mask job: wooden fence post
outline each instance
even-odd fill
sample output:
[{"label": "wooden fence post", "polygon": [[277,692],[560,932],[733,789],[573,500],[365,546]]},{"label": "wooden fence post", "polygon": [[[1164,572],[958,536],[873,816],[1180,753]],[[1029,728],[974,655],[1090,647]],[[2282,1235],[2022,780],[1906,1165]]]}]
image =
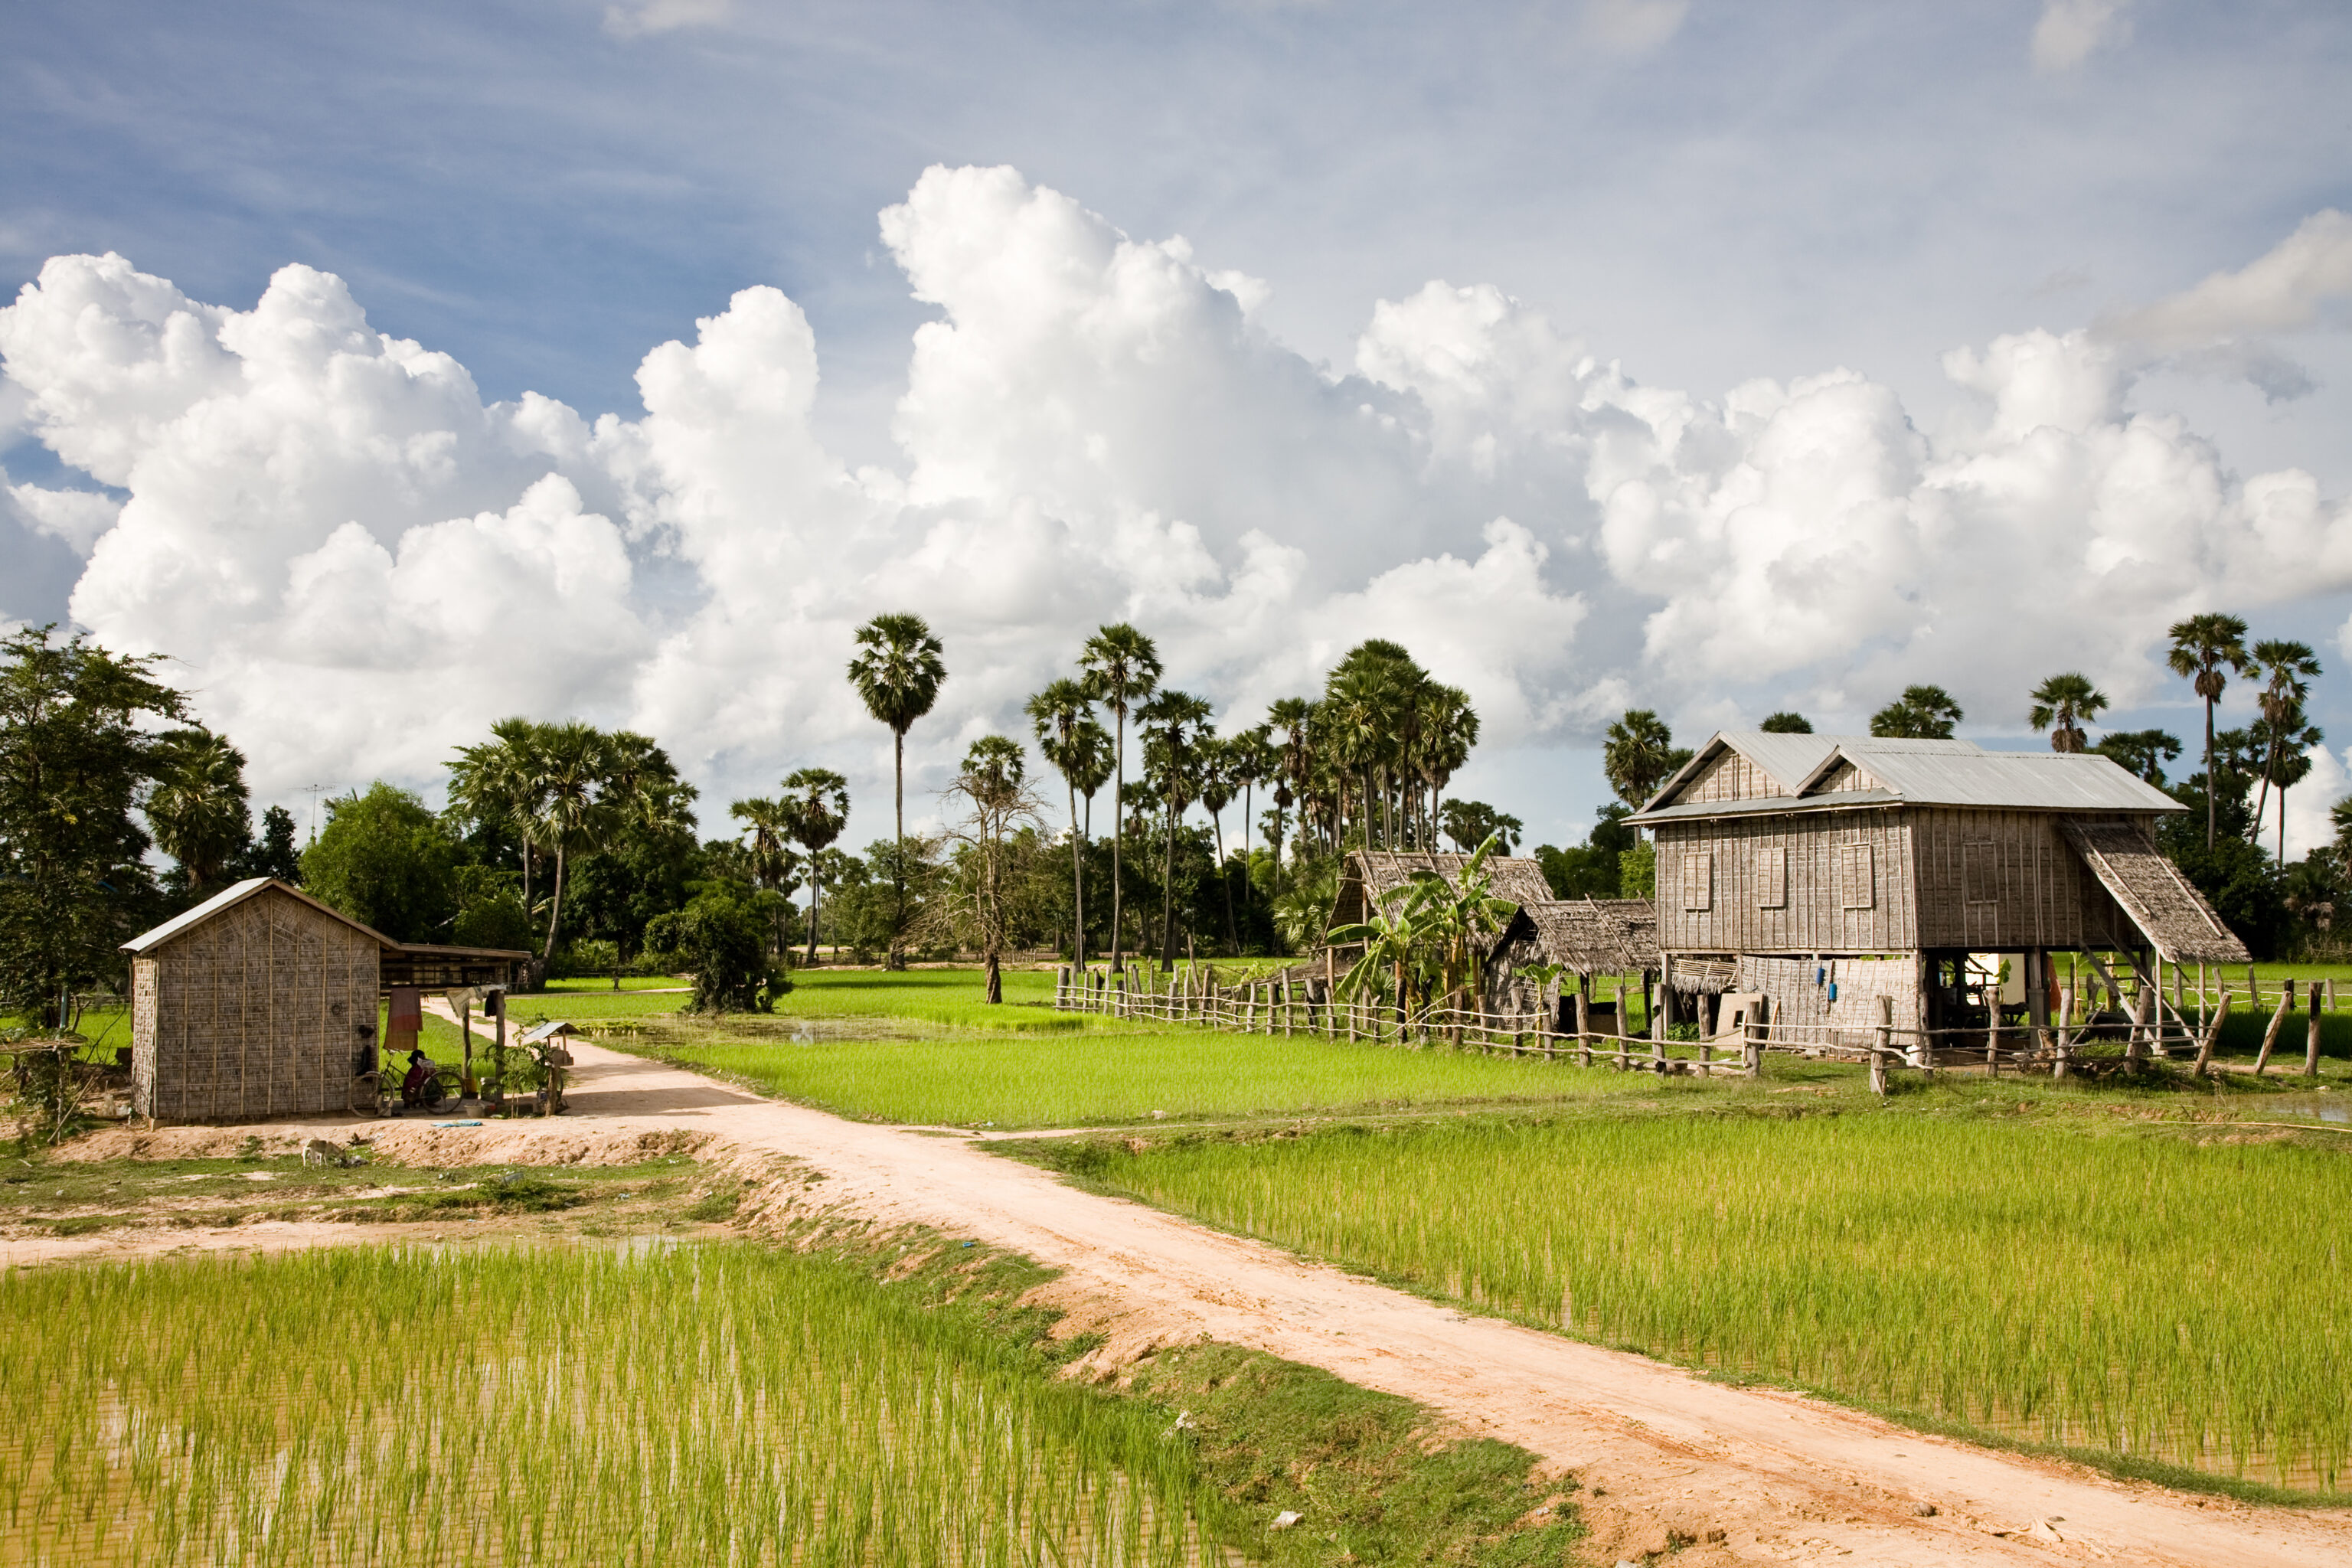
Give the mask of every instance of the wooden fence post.
[{"label": "wooden fence post", "polygon": [[1574,998],[1574,1017],[1580,1066],[1589,1069],[1592,1064],[1591,1037],[1590,1025],[1590,1005],[1587,995],[1580,989]]},{"label": "wooden fence post", "polygon": [[1743,1042],[1746,1074],[1751,1079],[1761,1079],[1765,1048],[1765,1032],[1769,1024],[1749,1018],[1743,1022]]},{"label": "wooden fence post", "polygon": [[1874,1094],[1883,1097],[1888,1093],[1886,1058],[1891,1038],[1891,1029],[1888,1024],[1882,1022],[1874,1027],[1874,1042],[1870,1054],[1869,1088]]}]

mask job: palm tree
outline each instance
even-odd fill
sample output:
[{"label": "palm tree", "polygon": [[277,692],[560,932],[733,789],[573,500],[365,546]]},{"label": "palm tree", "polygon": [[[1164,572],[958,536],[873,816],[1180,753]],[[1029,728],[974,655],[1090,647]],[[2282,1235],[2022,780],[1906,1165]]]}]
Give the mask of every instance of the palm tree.
[{"label": "palm tree", "polygon": [[1310,768],[1310,731],[1316,705],[1305,698],[1280,699],[1268,708],[1269,726],[1283,732],[1275,797],[1276,808],[1276,830],[1275,836],[1275,896],[1281,897],[1282,814],[1306,792]]},{"label": "palm tree", "polygon": [[1054,680],[1029,700],[1024,708],[1042,754],[1063,775],[1068,794],[1071,828],[1074,899],[1074,962],[1081,970],[1085,964],[1085,910],[1083,867],[1083,836],[1078,828],[1077,778],[1087,763],[1084,736],[1087,729],[1100,730],[1092,718],[1094,698],[1087,682],[1065,678]]},{"label": "palm tree", "polygon": [[569,860],[575,852],[587,853],[602,847],[620,824],[622,804],[611,784],[616,758],[614,739],[582,721],[539,726],[537,738],[540,772],[536,781],[539,802],[532,837],[556,853],[550,917],[541,959],[551,962],[557,947]]},{"label": "palm tree", "polygon": [[1113,900],[1109,952],[1111,966],[1118,969],[1122,954],[1123,884],[1122,858],[1125,816],[1124,725],[1134,703],[1154,692],[1163,669],[1153,640],[1128,623],[1102,626],[1083,646],[1078,663],[1089,672],[1096,699],[1105,703],[1115,715]]},{"label": "palm tree", "polygon": [[782,780],[783,805],[790,835],[807,853],[810,902],[807,957],[812,966],[816,961],[820,897],[818,855],[836,839],[845,826],[849,805],[847,780],[838,773],[824,768],[803,768]]},{"label": "palm tree", "polygon": [[[2322,672],[2314,649],[2300,641],[2267,638],[2252,647],[2250,658],[2255,672],[2265,677],[2266,683],[2256,702],[2266,742],[2262,789],[2254,813],[2252,841],[2258,841],[2270,788],[2277,779],[2287,754],[2305,726],[2303,704],[2309,691],[2309,681]],[[2285,784],[2281,784],[2281,842],[2283,847]],[[2307,763],[2293,782],[2297,782],[2309,772]]]},{"label": "palm tree", "polygon": [[910,724],[929,711],[947,676],[942,646],[921,616],[909,613],[886,613],[874,617],[856,633],[856,643],[866,651],[849,661],[847,675],[871,716],[889,728],[894,739],[895,827],[897,850],[893,864],[895,910],[888,960],[891,969],[905,967],[902,943],[905,923],[904,846],[904,742]]},{"label": "palm tree", "polygon": [[1759,725],[1759,731],[1768,733],[1785,733],[1810,734],[1814,732],[1811,723],[1801,713],[1791,710],[1780,710],[1767,716]]},{"label": "palm tree", "polygon": [[225,880],[226,867],[250,839],[248,793],[243,775],[246,758],[224,738],[198,727],[170,731],[158,739],[159,774],[144,807],[156,844],[181,864],[189,895],[201,900],[216,881]]},{"label": "palm tree", "polygon": [[2322,744],[2325,733],[2316,726],[2302,726],[2300,711],[2295,714],[2295,726],[2284,731],[2280,752],[2272,767],[2280,797],[2277,859],[2280,866],[2284,867],[2284,835],[2286,824],[2286,793],[2292,785],[2302,783],[2314,770],[2309,750]]},{"label": "palm tree", "polygon": [[1235,770],[1239,760],[1233,742],[1204,731],[1196,740],[1196,768],[1202,803],[1212,817],[1219,879],[1223,888],[1227,912],[1229,940],[1234,955],[1239,956],[1240,947],[1231,882],[1222,832],[1222,812],[1231,802],[1239,786]]},{"label": "palm tree", "polygon": [[491,725],[491,742],[459,749],[457,762],[451,763],[448,809],[488,836],[513,834],[521,876],[521,900],[526,911],[531,909],[536,844],[531,832],[541,806],[541,780],[544,772],[540,754],[541,724],[517,716]]},{"label": "palm tree", "polygon": [[2193,689],[2204,703],[2206,737],[2205,771],[2208,808],[2208,849],[2213,847],[2216,827],[2214,708],[2225,689],[2229,673],[2248,674],[2252,665],[2244,645],[2247,625],[2242,618],[2220,613],[2204,613],[2178,621],[2168,631],[2171,645],[2166,663],[2175,674],[2192,679]]},{"label": "palm tree", "polygon": [[1637,811],[1681,764],[1676,756],[1687,759],[1688,753],[1674,748],[1672,731],[1653,710],[1627,710],[1620,720],[1611,724],[1604,737],[1603,760],[1604,774],[1615,794],[1629,806]]},{"label": "palm tree", "polygon": [[1441,818],[1443,789],[1466,761],[1479,736],[1479,720],[1466,692],[1456,687],[1433,683],[1423,689],[1419,706],[1421,718],[1413,763],[1429,793],[1420,841],[1424,847],[1434,847]]},{"label": "palm tree", "polygon": [[2087,677],[2076,671],[2050,677],[2032,691],[2029,722],[2036,732],[2050,729],[2053,752],[2070,754],[2080,753],[2085,749],[2085,737],[2080,723],[2093,719],[2110,705],[2107,698],[2093,687]]},{"label": "palm tree", "polygon": [[1391,752],[1397,711],[1403,705],[1404,692],[1391,671],[1381,663],[1364,662],[1336,676],[1320,708],[1329,721],[1334,763],[1355,771],[1362,784],[1359,825],[1361,848],[1373,848],[1375,770],[1384,766]]},{"label": "palm tree", "polygon": [[1966,717],[1957,700],[1940,686],[1924,684],[1906,687],[1897,700],[1874,715],[1869,724],[1873,737],[1915,739],[1951,739],[1955,726]]},{"label": "palm tree", "polygon": [[[758,796],[731,802],[729,815],[746,825],[743,830],[745,866],[759,887],[772,892],[795,873],[798,862],[791,848],[792,822],[789,804]],[[782,946],[781,928],[772,927],[767,947],[772,953]]]},{"label": "palm tree", "polygon": [[1162,806],[1164,821],[1162,972],[1174,968],[1173,839],[1176,825],[1199,791],[1198,734],[1213,711],[1204,700],[1171,689],[1159,691],[1139,710],[1139,721],[1149,733],[1147,758]]}]

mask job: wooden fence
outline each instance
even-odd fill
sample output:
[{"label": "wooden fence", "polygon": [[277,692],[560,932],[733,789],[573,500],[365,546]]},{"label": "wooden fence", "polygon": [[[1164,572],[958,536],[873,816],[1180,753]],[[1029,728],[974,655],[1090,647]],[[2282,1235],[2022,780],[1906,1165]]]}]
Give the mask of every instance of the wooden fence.
[{"label": "wooden fence", "polygon": [[[1622,1033],[1623,1005],[1612,1010],[1615,1026],[1599,1030],[1582,998],[1570,997],[1579,1026],[1562,1030],[1550,1012],[1499,1015],[1471,1007],[1438,1007],[1410,1013],[1391,1004],[1335,997],[1324,979],[1288,976],[1219,984],[1199,969],[1178,969],[1158,987],[1142,966],[1076,970],[1065,964],[1056,971],[1055,1006],[1059,1010],[1272,1036],[1306,1035],[1416,1048],[1438,1046],[1674,1076],[1759,1075],[1767,1051],[1868,1064],[1873,1089],[1885,1093],[1891,1074],[1906,1069],[1928,1079],[1942,1069],[2050,1073],[2054,1078],[2103,1073],[2153,1059],[2192,1058],[2200,1073],[2211,1070],[2213,1048],[2237,996],[2226,988],[2211,990],[2212,1006],[2191,1015],[2148,986],[2122,994],[2122,1011],[2080,1011],[2069,988],[2056,1019],[2047,1025],[2004,1023],[1969,1029],[1916,1029],[1884,1022],[1869,1026],[1745,1021],[1708,1039],[1679,1040]],[[2252,1072],[2265,1072],[2303,989],[2292,982],[2279,991]],[[2333,1005],[2332,985],[2309,985],[2303,1073],[2317,1076],[2322,1005]]]}]

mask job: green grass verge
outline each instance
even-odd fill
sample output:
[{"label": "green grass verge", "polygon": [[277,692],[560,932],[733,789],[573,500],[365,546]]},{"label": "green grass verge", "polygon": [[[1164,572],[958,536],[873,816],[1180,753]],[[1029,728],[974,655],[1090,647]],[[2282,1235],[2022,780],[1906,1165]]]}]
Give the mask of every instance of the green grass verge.
[{"label": "green grass verge", "polygon": [[[1989,1086],[1852,1113],[1754,1115],[1745,1106],[1601,1106],[1538,1123],[1489,1120],[1320,1131],[1297,1139],[1171,1138],[1138,1154],[1118,1140],[1035,1152],[1108,1188],[1485,1310],[1681,1362],[1816,1389],[1853,1403],[2134,1465],[2170,1466],[2285,1491],[2333,1491],[2351,1480],[2352,1412],[2340,1393],[2352,1371],[2352,1326],[2336,1308],[2352,1296],[2352,1261],[2326,1221],[2352,1203],[2351,1139],[2308,1134],[2254,1143],[2227,1121],[2152,1128],[2121,1101],[2083,1096],[2062,1122],[2000,1112]],[[2249,1223],[2255,1215],[2312,1216],[2290,1225]]]}]

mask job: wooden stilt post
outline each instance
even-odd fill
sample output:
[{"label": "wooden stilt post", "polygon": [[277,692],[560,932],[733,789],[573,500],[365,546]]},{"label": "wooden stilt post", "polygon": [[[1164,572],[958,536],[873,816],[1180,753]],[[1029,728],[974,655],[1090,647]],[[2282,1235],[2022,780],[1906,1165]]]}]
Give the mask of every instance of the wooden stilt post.
[{"label": "wooden stilt post", "polygon": [[2279,1005],[2273,1015],[2266,1028],[2254,1069],[2254,1076],[2261,1077],[2264,1071],[2286,1015],[2292,1010],[2294,995],[2292,981],[2283,984]]},{"label": "wooden stilt post", "polygon": [[2316,981],[2310,985],[2308,995],[2306,1049],[2304,1075],[2307,1079],[2318,1077],[2321,1042],[2321,1025],[2319,1006],[2322,988]]}]

